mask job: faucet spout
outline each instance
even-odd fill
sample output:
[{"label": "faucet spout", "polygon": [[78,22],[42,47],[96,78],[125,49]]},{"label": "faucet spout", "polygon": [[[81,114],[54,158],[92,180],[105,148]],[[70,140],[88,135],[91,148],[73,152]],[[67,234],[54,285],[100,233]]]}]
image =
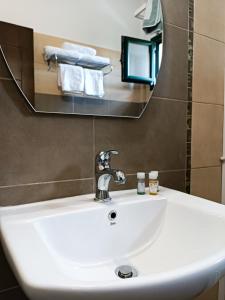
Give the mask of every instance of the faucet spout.
[{"label": "faucet spout", "polygon": [[124,172],[120,170],[112,169],[110,163],[112,153],[113,154],[118,154],[118,152],[114,150],[110,150],[108,151],[103,151],[99,153],[96,157],[96,175],[95,173],[96,181],[96,192],[95,199],[96,201],[100,201],[107,202],[111,200],[111,198],[109,194],[109,184],[112,177],[116,184],[123,184],[126,182],[126,178]]}]

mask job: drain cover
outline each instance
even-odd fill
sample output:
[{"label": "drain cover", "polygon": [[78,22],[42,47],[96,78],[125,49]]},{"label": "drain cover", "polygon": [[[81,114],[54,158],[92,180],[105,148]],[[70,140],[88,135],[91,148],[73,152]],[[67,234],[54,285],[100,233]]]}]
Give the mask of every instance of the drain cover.
[{"label": "drain cover", "polygon": [[135,277],[137,277],[137,271],[134,267],[127,265],[123,265],[118,267],[117,267],[115,271],[116,275],[121,278],[124,279]]}]

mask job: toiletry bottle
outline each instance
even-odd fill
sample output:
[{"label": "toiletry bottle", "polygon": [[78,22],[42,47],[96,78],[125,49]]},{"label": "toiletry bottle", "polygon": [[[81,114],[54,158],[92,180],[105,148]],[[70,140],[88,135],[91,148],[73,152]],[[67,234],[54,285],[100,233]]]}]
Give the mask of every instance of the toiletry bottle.
[{"label": "toiletry bottle", "polygon": [[137,194],[140,195],[144,195],[145,193],[145,173],[143,172],[138,172],[137,175]]},{"label": "toiletry bottle", "polygon": [[158,179],[158,171],[151,171],[149,174],[149,194],[152,195],[157,195],[158,191],[159,182]]}]

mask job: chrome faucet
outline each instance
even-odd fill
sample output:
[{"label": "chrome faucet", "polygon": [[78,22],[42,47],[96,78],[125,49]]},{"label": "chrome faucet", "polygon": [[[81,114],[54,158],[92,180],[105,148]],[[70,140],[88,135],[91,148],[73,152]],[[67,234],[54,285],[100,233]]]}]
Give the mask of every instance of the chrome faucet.
[{"label": "chrome faucet", "polygon": [[101,152],[97,154],[95,163],[96,191],[95,201],[100,201],[107,202],[111,200],[111,198],[109,195],[109,183],[112,177],[116,183],[120,184],[124,184],[126,182],[125,173],[120,170],[112,169],[110,164],[112,155],[118,154],[118,151],[114,150],[109,150],[107,151],[101,151]]}]

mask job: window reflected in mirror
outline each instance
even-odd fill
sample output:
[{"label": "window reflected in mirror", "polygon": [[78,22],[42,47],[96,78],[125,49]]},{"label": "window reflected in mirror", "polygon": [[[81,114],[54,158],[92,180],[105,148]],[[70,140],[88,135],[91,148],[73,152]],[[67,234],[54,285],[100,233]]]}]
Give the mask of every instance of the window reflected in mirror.
[{"label": "window reflected in mirror", "polygon": [[148,41],[148,40],[139,39],[125,36],[122,36],[121,49],[122,47],[121,55],[122,77],[122,82],[129,82],[146,84],[150,85],[151,90],[156,83],[156,81],[161,63],[162,57],[162,34],[154,36],[154,37]]}]

